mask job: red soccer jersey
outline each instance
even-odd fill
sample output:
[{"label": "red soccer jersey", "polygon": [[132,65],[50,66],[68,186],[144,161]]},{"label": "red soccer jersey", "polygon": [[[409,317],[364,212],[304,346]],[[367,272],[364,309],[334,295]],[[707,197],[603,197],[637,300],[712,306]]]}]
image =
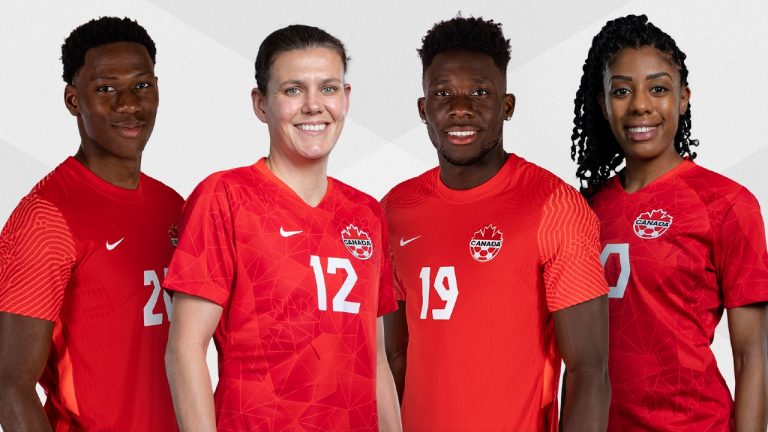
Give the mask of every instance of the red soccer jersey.
[{"label": "red soccer jersey", "polygon": [[552,174],[512,154],[500,171],[486,183],[468,190],[450,190],[439,179],[438,167],[397,186],[382,201],[391,234],[397,297],[405,301],[409,336],[402,417],[405,431],[543,431],[556,429],[560,357],[555,342],[552,312],[607,294],[608,290],[599,261],[598,222],[580,195]]},{"label": "red soccer jersey", "polygon": [[635,193],[627,194],[615,176],[590,200],[602,224],[601,240],[607,280],[612,287],[610,296],[610,353],[609,366],[612,390],[609,430],[720,431],[732,428],[732,399],[709,346],[724,309],[768,300],[768,263],[762,219],[756,199],[743,186],[685,160],[677,167]]},{"label": "red soccer jersey", "polygon": [[36,186],[21,202],[9,219],[0,236],[0,311],[46,320],[54,321],[53,338],[49,359],[40,382],[47,394],[45,409],[54,431],[87,430],[118,430],[171,431],[177,428],[163,361],[168,329],[170,297],[162,294],[161,283],[172,252],[183,199],[167,186],[142,174],[137,190],[121,189],[102,180],[73,158],[68,158]]},{"label": "red soccer jersey", "polygon": [[269,430],[324,431],[347,430],[378,430],[375,378],[376,318],[396,308],[388,257],[385,253],[387,238],[379,205],[373,198],[329,177],[325,198],[314,208],[307,205],[267,168],[263,158],[255,165],[214,174],[196,187],[185,208],[179,246],[174,256],[166,283],[169,289],[205,298],[225,308],[213,338],[219,353],[219,382],[214,396],[218,431]]}]

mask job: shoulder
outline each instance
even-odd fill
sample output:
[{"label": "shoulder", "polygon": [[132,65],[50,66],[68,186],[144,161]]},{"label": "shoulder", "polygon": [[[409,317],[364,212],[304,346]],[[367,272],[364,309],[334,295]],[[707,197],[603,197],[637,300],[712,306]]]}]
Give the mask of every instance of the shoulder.
[{"label": "shoulder", "polygon": [[381,213],[379,202],[374,198],[368,194],[341,181],[332,177],[328,177],[328,181],[333,183],[334,193],[341,196],[346,200],[353,204],[369,208],[377,214]]},{"label": "shoulder", "polygon": [[381,200],[381,205],[385,212],[392,208],[401,207],[410,207],[412,203],[418,202],[426,195],[431,193],[434,189],[434,187],[439,171],[439,167],[434,167],[417,176],[399,183],[388,192]]},{"label": "shoulder", "polygon": [[141,175],[142,186],[147,191],[158,196],[158,198],[170,201],[179,204],[183,203],[183,198],[174,189],[160,181],[143,173]]},{"label": "shoulder", "polygon": [[224,192],[227,193],[233,189],[246,188],[256,188],[263,180],[263,176],[252,166],[245,166],[216,172],[212,173],[200,182],[195,188],[190,198],[195,195]]},{"label": "shoulder", "polygon": [[735,181],[723,175],[697,165],[693,167],[681,175],[681,179],[692,192],[696,194],[705,206],[710,207],[721,207],[730,208],[737,204],[758,207],[757,199],[747,188]]}]

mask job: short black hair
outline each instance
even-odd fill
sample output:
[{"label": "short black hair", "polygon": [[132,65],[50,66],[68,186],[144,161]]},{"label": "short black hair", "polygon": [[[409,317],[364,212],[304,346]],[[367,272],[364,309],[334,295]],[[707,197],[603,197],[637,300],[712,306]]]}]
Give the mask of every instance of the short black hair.
[{"label": "short black hair", "polygon": [[[603,75],[606,68],[620,51],[626,48],[638,49],[645,46],[653,47],[665,55],[670,62],[679,69],[682,86],[687,86],[688,70],[685,64],[686,55],[681,51],[670,36],[648,21],[646,15],[628,15],[608,22],[594,38],[584,65],[580,86],[576,94],[574,112],[574,126],[571,138],[571,158],[577,162],[576,176],[580,180],[582,193],[589,196],[595,193],[616,170],[624,160],[624,154],[612,132],[608,121],[604,116],[598,99],[603,90]],[[687,110],[680,117],[674,141],[675,149],[679,155],[693,160],[696,156],[691,147],[698,145],[698,140],[690,139],[691,119],[691,106],[689,101]]]},{"label": "short black hair", "polygon": [[73,84],[74,77],[84,64],[86,52],[90,49],[103,45],[119,42],[131,42],[143,45],[147,50],[154,65],[156,60],[156,49],[155,44],[144,28],[135,21],[128,18],[105,17],[92,20],[74,29],[66,39],[62,46],[63,80],[69,84]]},{"label": "short black hair", "polygon": [[492,20],[485,20],[480,17],[476,18],[472,17],[466,18],[459,15],[449,20],[436,23],[422,39],[422,46],[417,51],[421,59],[424,72],[430,66],[435,56],[444,51],[461,50],[473,51],[488,55],[493,58],[495,64],[504,75],[510,59],[510,39],[505,39],[501,27],[501,23],[496,23]]},{"label": "short black hair", "polygon": [[277,54],[288,51],[312,48],[326,48],[334,50],[340,55],[345,73],[347,68],[348,57],[344,45],[340,40],[319,28],[311,26],[295,24],[277,30],[267,36],[261,44],[255,62],[255,77],[258,89],[266,95],[270,73],[270,69],[276,58]]}]

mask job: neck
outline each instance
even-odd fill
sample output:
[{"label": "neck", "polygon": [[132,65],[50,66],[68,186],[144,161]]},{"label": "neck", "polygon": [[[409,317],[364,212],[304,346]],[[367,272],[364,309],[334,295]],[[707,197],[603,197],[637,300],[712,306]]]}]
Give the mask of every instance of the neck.
[{"label": "neck", "polygon": [[270,151],[265,163],[275,176],[283,182],[307,204],[313,207],[317,206],[325,195],[328,186],[327,173],[327,158],[309,161],[305,160],[299,162],[291,160],[274,151]]},{"label": "neck", "polygon": [[140,175],[140,167],[141,157],[135,160],[104,157],[100,157],[93,155],[87,155],[82,146],[73,157],[81,163],[98,177],[112,185],[127,189],[134,189],[138,188]]},{"label": "neck", "polygon": [[486,157],[475,163],[468,165],[455,165],[446,160],[443,156],[439,154],[440,179],[445,185],[451,189],[460,190],[468,189],[476,187],[486,182],[496,175],[505,163],[509,155],[502,150],[499,154],[494,157]]},{"label": "neck", "polygon": [[626,168],[623,171],[622,184],[626,192],[631,193],[635,192],[639,190],[679,165],[684,160],[676,152],[668,157],[662,157],[652,160],[627,160]]}]

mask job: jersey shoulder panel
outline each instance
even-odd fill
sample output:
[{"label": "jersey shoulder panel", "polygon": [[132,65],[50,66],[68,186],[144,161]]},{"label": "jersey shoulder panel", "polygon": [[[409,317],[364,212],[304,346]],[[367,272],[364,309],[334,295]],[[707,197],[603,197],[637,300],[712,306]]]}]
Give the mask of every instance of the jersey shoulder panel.
[{"label": "jersey shoulder panel", "polygon": [[381,200],[381,205],[385,213],[393,208],[402,207],[411,207],[416,206],[425,196],[434,192],[434,186],[439,173],[439,167],[435,167],[423,173],[418,176],[404,181],[398,184],[389,191]]}]

